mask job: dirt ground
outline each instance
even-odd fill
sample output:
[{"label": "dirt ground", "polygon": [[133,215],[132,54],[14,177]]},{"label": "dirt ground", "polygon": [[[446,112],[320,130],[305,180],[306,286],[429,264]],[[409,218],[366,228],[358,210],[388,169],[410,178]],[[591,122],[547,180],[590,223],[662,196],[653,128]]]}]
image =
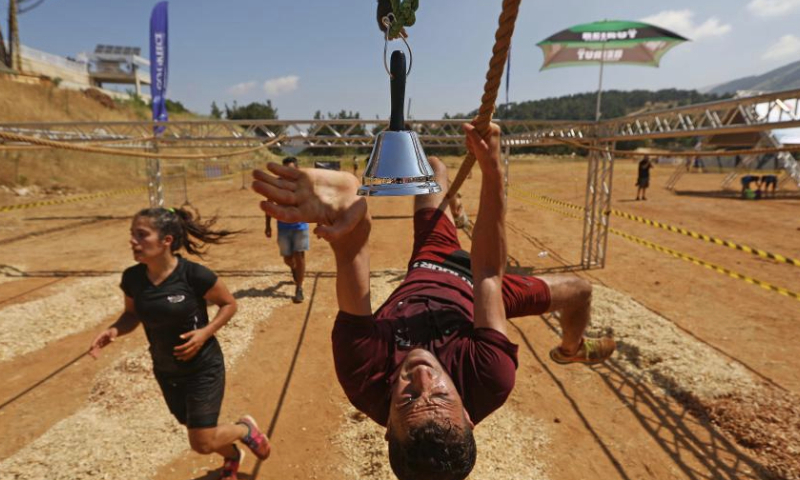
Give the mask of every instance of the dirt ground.
[{"label": "dirt ground", "polygon": [[[800,478],[800,468],[792,460],[800,430],[794,400],[800,392],[800,344],[791,340],[800,334],[800,302],[610,234],[606,269],[577,273],[595,283],[593,333],[612,332],[620,342],[619,353],[606,365],[591,368],[553,365],[546,353],[558,340],[558,322],[551,316],[514,319],[509,336],[520,348],[517,385],[506,406],[477,427],[478,464],[471,478],[576,480],[585,478],[670,479]],[[146,203],[143,194],[2,213],[0,248],[0,351],[0,479],[71,478],[215,479],[220,460],[191,453],[180,427],[171,419],[150,376],[142,330],[119,340],[96,361],[83,355],[90,339],[116,317],[107,294],[131,260],[127,243],[129,215]],[[391,478],[382,431],[349,406],[337,382],[330,352],[330,332],[336,312],[334,259],[325,243],[312,238],[304,304],[291,304],[292,284],[273,240],[266,241],[256,195],[240,188],[241,179],[191,185],[189,198],[205,215],[218,214],[224,227],[248,230],[229,245],[214,247],[203,262],[219,273],[240,301],[243,311],[222,341],[229,365],[222,421],[233,421],[243,412],[251,413],[271,435],[274,455],[263,465],[247,458],[241,478],[322,479]],[[616,165],[614,207],[626,212],[800,259],[800,200],[795,189],[788,198],[748,202],[716,194],[724,174],[691,174],[682,179],[675,194],[662,189],[673,168],[657,166],[646,202],[634,202],[635,163],[622,160]],[[538,206],[531,194],[582,204],[586,165],[580,161],[515,159],[511,162],[508,225],[510,264],[533,273],[575,264],[579,261],[582,222]],[[612,216],[612,226],[652,242],[793,291],[800,291],[799,268]],[[411,244],[411,198],[370,199],[374,223],[371,241],[374,307],[401,281]],[[763,446],[743,433],[754,421],[731,413],[738,397],[764,422],[783,427]],[[466,210],[475,217],[479,174],[463,187]],[[787,441],[774,443],[780,432]],[[460,235],[468,249],[469,235]]]}]

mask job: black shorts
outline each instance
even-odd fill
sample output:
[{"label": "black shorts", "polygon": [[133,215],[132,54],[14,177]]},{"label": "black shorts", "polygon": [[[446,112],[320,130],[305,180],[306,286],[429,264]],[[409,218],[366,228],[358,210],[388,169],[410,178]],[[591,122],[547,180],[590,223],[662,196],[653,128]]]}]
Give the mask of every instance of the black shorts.
[{"label": "black shorts", "polygon": [[637,179],[637,187],[642,188],[649,188],[649,178],[641,178]]},{"label": "black shorts", "polygon": [[224,394],[225,384],[225,371],[224,362],[220,361],[196,373],[190,375],[177,377],[162,375],[156,372],[156,378],[162,391],[165,400],[170,411],[177,420],[188,428],[212,428],[217,426],[218,419]]}]

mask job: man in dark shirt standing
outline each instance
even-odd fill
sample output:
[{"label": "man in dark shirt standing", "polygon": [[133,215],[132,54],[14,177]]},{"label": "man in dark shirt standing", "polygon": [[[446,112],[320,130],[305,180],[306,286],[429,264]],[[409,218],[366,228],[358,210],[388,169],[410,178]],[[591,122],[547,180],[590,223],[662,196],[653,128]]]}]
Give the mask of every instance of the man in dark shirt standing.
[{"label": "man in dark shirt standing", "polygon": [[[331,337],[337,377],[352,404],[387,429],[390,463],[399,479],[462,479],[470,474],[477,454],[472,431],[475,425],[504,403],[514,386],[518,347],[506,337],[506,318],[562,310],[563,342],[549,353],[556,363],[598,363],[611,356],[615,346],[611,338],[595,340],[582,337],[589,320],[591,285],[581,279],[555,276],[538,278],[504,274],[506,261],[505,206],[498,126],[492,124],[491,135],[484,140],[471,125],[466,124],[467,146],[476,156],[482,172],[480,205],[473,231],[471,256],[461,249],[444,193],[414,197],[414,245],[405,280],[374,314],[370,303],[368,238],[372,227],[365,198],[356,196],[358,185],[353,176],[325,171],[288,169],[272,163],[269,168],[279,179],[257,170],[253,188],[270,200],[260,204],[266,213],[286,221],[318,222],[314,233],[330,242],[336,258],[338,314]],[[438,182],[447,190],[446,166],[436,158],[430,158]]]},{"label": "man in dark shirt standing", "polygon": [[649,188],[650,176],[650,171],[653,167],[649,157],[645,156],[638,164],[638,172],[636,184],[637,188],[637,195],[636,200],[640,200],[640,195],[642,200],[646,200],[646,189]]}]

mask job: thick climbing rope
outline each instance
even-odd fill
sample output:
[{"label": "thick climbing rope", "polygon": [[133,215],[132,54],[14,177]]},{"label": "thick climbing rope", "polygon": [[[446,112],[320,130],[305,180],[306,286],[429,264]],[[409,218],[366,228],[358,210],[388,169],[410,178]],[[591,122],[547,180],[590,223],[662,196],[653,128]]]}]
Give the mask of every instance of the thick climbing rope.
[{"label": "thick climbing rope", "polygon": [[186,160],[195,159],[220,158],[232,157],[252,153],[273,146],[284,138],[284,136],[280,136],[262,144],[256,147],[224,153],[206,154],[170,154],[123,150],[112,148],[95,147],[48,140],[6,132],[0,131],[0,139],[17,142],[23,142],[35,145],[58,149],[100,154],[104,154],[144,158]]},{"label": "thick climbing rope", "polygon": [[[501,14],[499,18],[499,24],[495,37],[495,43],[486,78],[482,102],[477,115],[472,123],[483,137],[487,137],[490,133],[490,126],[499,89],[512,38],[521,0],[504,0]],[[477,158],[468,153],[447,193],[448,198],[454,197],[467,177]]]},{"label": "thick climbing rope", "polygon": [[[149,142],[156,138],[154,135],[149,137],[129,138],[106,140],[96,140],[88,141],[70,142],[78,145],[91,146],[103,146],[124,143],[142,143]],[[53,147],[30,145],[0,145],[0,151],[21,150],[46,150]]]},{"label": "thick climbing rope", "polygon": [[696,157],[729,156],[740,155],[744,156],[759,155],[786,152],[800,151],[800,145],[754,149],[740,150],[702,151],[681,151],[653,150],[646,152],[639,152],[635,151],[607,149],[602,147],[588,145],[572,140],[557,137],[553,137],[552,139],[578,149],[607,152],[619,156],[653,156],[676,157]]}]

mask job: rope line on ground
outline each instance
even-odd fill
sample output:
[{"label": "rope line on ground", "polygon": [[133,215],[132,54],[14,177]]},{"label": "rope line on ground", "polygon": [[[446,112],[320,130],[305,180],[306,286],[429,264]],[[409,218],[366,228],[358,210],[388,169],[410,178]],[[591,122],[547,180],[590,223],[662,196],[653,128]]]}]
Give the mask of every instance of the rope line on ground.
[{"label": "rope line on ground", "polygon": [[[700,259],[657,244],[614,228],[609,226],[609,232],[642,246],[655,250],[709,269],[732,278],[744,281],[750,284],[758,286],[766,290],[800,301],[800,293],[790,290],[786,288],[777,286],[761,280]],[[549,205],[535,201],[529,201],[517,195],[513,196],[519,200],[531,205],[547,209],[565,216],[577,219],[582,219],[582,216],[569,211],[565,211]]]},{"label": "rope line on ground", "polygon": [[[613,209],[609,212],[617,217],[622,218],[703,241],[717,245],[722,246],[754,255],[759,257],[794,266],[800,267],[800,260],[787,256],[771,252],[758,248],[715,237],[680,227],[678,227],[632,214],[617,209]],[[542,201],[575,210],[583,211],[585,207],[544,196],[538,195],[531,192],[525,192],[530,195],[538,198]]]},{"label": "rope line on ground", "polygon": [[94,199],[113,196],[137,193],[147,191],[147,187],[132,188],[109,191],[92,194],[81,195],[73,197],[59,199],[45,200],[27,203],[7,205],[0,206],[0,212],[6,212],[10,211],[34,208],[45,206],[57,205],[77,202]]},{"label": "rope line on ground", "polygon": [[283,135],[275,138],[258,146],[226,153],[206,154],[174,154],[128,151],[111,148],[95,147],[48,140],[7,132],[0,131],[0,138],[10,141],[21,142],[25,142],[33,145],[37,145],[66,150],[78,151],[88,153],[104,154],[144,158],[185,160],[192,159],[222,158],[242,155],[252,153],[257,151],[274,145],[283,139]]}]

